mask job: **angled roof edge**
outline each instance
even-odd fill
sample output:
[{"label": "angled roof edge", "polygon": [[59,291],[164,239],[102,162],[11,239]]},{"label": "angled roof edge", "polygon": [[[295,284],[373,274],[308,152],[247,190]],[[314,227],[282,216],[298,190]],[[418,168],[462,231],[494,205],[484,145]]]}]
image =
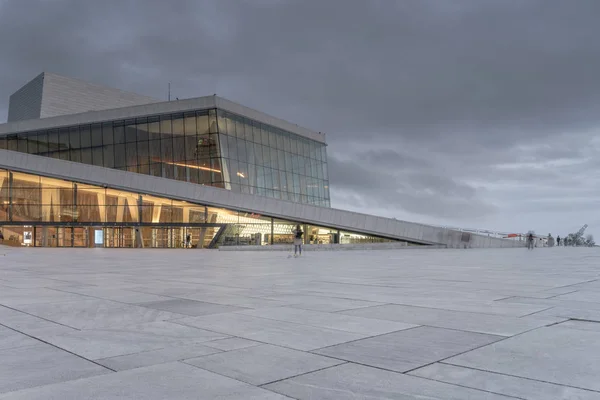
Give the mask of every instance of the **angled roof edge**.
[{"label": "angled roof edge", "polygon": [[427,225],[330,208],[320,207],[254,195],[233,192],[229,190],[118,170],[67,161],[6,150],[0,150],[0,168],[111,188],[169,198],[211,206],[219,207],[320,226],[324,226],[342,230],[427,245],[437,244],[445,244],[441,238],[448,230]]},{"label": "angled roof edge", "polygon": [[152,103],[142,105],[95,111],[45,118],[11,122],[11,123],[0,124],[0,136],[15,133],[66,126],[132,118],[171,113],[175,113],[202,109],[219,108],[293,133],[306,138],[326,144],[326,138],[324,134],[307,129],[223,98],[214,95],[202,97],[180,100]]}]

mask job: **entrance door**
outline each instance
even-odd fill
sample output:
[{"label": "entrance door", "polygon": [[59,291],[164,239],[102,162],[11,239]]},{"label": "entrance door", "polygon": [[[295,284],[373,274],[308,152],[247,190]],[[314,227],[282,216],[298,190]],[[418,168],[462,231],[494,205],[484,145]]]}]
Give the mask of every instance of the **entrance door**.
[{"label": "entrance door", "polygon": [[74,227],[73,230],[73,247],[89,247],[89,239],[88,228],[86,227]]}]

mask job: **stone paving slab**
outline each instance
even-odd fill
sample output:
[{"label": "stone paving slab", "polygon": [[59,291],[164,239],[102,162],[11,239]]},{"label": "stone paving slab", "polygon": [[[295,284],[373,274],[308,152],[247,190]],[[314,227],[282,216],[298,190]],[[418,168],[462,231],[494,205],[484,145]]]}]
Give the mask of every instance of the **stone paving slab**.
[{"label": "stone paving slab", "polygon": [[300,350],[307,351],[369,337],[368,335],[360,334],[325,328],[268,319],[233,313],[199,317],[179,319],[173,322],[185,325],[214,331],[229,335]]},{"label": "stone paving slab", "polygon": [[0,393],[10,392],[37,386],[77,379],[110,372],[110,370],[81,358],[48,345],[39,343],[38,345],[0,350]]},{"label": "stone paving slab", "polygon": [[600,391],[600,336],[600,332],[588,331],[564,328],[553,326],[525,333],[458,356],[447,359],[445,363],[466,367],[553,383],[585,389]]},{"label": "stone paving slab", "polygon": [[512,336],[530,330],[564,321],[564,318],[555,317],[537,318],[521,318],[498,315],[493,315],[455,311],[431,308],[396,305],[384,305],[362,309],[346,311],[342,313],[349,315],[393,321],[400,321],[423,325],[497,335],[504,336]]},{"label": "stone paving slab", "polygon": [[208,355],[220,352],[220,350],[202,345],[181,345],[183,346],[170,347],[147,351],[143,351],[137,353],[95,360],[100,364],[116,371],[119,371],[165,363],[184,360],[190,358]]},{"label": "stone paving slab", "polygon": [[398,372],[405,372],[433,362],[441,360],[502,339],[502,337],[469,332],[429,327],[418,327],[410,329],[329,347],[314,351],[314,353],[328,356],[369,366],[381,368]]},{"label": "stone paving slab", "polygon": [[440,363],[436,363],[409,373],[412,375],[447,383],[468,387],[527,400],[600,400],[600,392],[596,392],[539,381],[462,367]]},{"label": "stone paving slab", "polygon": [[312,373],[264,386],[267,389],[301,400],[354,400],[358,399],[373,400],[377,399],[394,400],[419,400],[423,399],[454,400],[506,400],[515,398],[443,383],[435,381],[354,364],[343,365]]},{"label": "stone paving slab", "polygon": [[344,361],[271,345],[261,345],[242,349],[188,359],[183,362],[245,382],[255,385],[261,385],[345,363]]},{"label": "stone paving slab", "polygon": [[130,249],[40,249],[4,248],[0,268],[0,399],[272,399],[448,399],[595,400],[600,394],[600,285],[597,249],[548,248],[528,252],[524,249],[373,251],[309,253],[304,258],[289,260],[281,253]]},{"label": "stone paving slab", "polygon": [[263,318],[289,322],[317,327],[321,327],[371,336],[379,335],[416,327],[417,325],[413,324],[366,318],[356,316],[297,309],[289,307],[279,307],[275,308],[266,308],[255,310],[239,312],[241,314]]},{"label": "stone paving slab", "polygon": [[19,391],[0,396],[0,400],[46,400],[50,399],[73,400],[114,400],[133,399],[156,400],[174,399],[181,400],[214,399],[225,400],[283,400],[289,398],[270,391],[185,364],[176,362],[115,373],[87,379],[83,379]]}]

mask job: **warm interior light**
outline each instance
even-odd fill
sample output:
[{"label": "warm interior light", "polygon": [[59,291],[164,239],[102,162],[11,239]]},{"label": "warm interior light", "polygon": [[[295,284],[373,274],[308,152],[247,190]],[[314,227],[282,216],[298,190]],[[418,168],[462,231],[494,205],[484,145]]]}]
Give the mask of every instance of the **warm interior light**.
[{"label": "warm interior light", "polygon": [[[182,163],[177,162],[173,162],[159,161],[165,164],[191,168],[196,169],[212,172],[219,173],[221,173],[221,170],[216,169],[208,167],[194,165],[190,165]],[[159,160],[155,160],[153,161],[157,161]]]},{"label": "warm interior light", "polygon": [[246,176],[241,172],[237,172],[237,176],[238,176],[242,178],[246,178]]}]

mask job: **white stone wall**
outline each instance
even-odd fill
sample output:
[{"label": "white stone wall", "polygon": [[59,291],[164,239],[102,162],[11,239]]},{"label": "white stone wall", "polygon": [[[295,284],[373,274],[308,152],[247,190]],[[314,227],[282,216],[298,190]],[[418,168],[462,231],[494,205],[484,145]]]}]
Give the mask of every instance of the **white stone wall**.
[{"label": "white stone wall", "polygon": [[83,81],[52,74],[44,73],[44,90],[42,100],[41,113],[40,118],[47,118],[62,115],[75,114],[90,111],[95,111],[140,105],[158,102],[158,100],[151,97],[144,96],[120,90],[93,84]]},{"label": "white stone wall", "polygon": [[9,102],[8,121],[9,122],[40,118],[41,112],[43,85],[43,74],[42,73],[22,87],[16,92],[10,96]]},{"label": "white stone wall", "polygon": [[156,103],[157,99],[128,92],[54,74],[42,73],[13,94],[10,98],[8,122],[12,122],[82,113],[90,111],[97,111]]}]

